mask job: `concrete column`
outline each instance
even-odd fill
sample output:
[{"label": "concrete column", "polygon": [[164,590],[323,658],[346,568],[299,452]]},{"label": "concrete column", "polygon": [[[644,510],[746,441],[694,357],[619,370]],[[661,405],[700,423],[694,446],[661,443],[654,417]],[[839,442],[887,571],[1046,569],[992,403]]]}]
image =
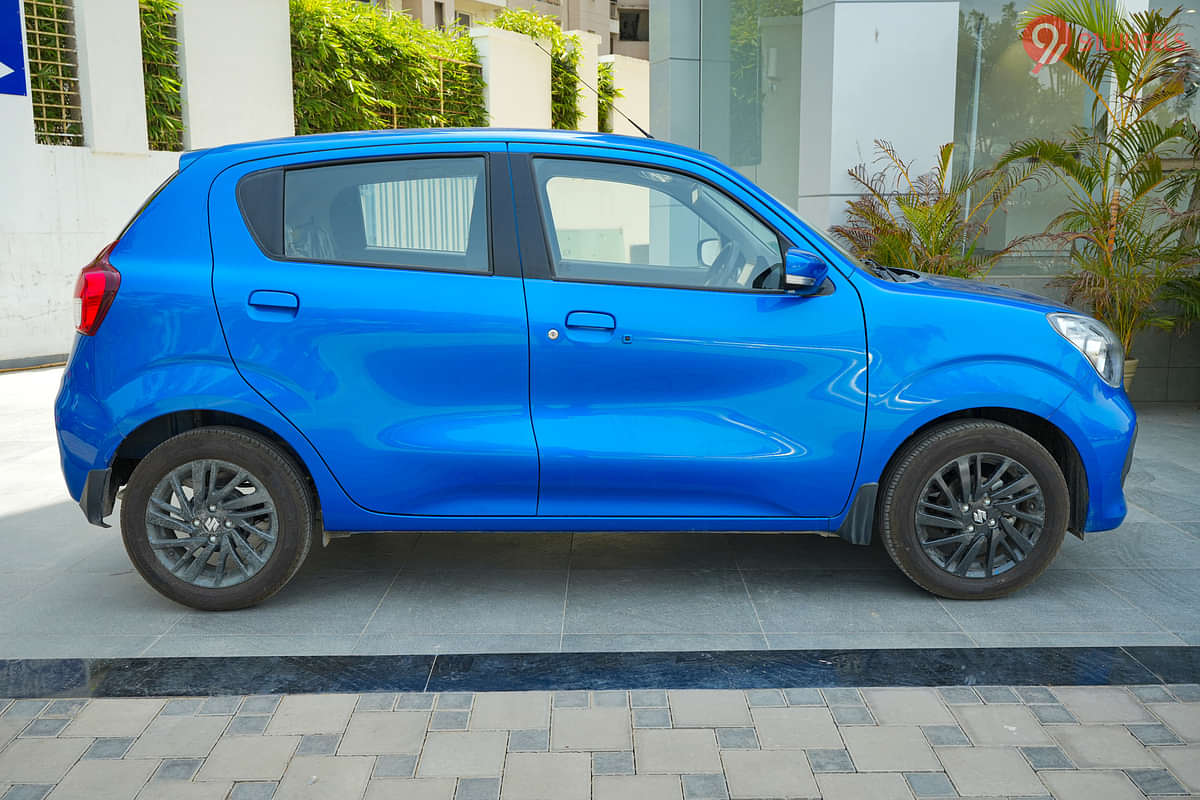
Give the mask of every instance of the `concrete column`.
[{"label": "concrete column", "polygon": [[[0,175],[10,176],[21,161],[23,148],[32,146],[35,140],[32,105],[29,86],[29,73],[24,35],[25,27],[24,23],[23,4],[15,3],[15,9],[22,40],[21,51],[21,64],[13,64],[9,65],[15,72],[20,65],[25,85],[23,94],[0,94]],[[16,75],[7,75],[9,81],[19,81]]]},{"label": "concrete column", "polygon": [[959,3],[955,0],[908,2],[842,0],[804,12],[799,127],[799,183],[798,212],[810,223],[822,229],[843,219],[846,200],[859,194],[845,171],[859,163],[872,163],[876,138],[890,141],[905,160],[914,160],[913,169],[921,173],[931,168],[938,148],[953,139]]},{"label": "concrete column", "polygon": [[[650,63],[643,59],[614,54],[600,57],[600,63],[612,63],[614,84],[624,94],[615,100],[614,107],[622,112],[645,130],[650,131]],[[613,132],[640,137],[643,135],[625,117],[615,111],[612,115]]]},{"label": "concrete column", "polygon": [[287,0],[183,0],[178,17],[183,104],[184,140],[185,149],[205,148],[233,142],[293,135],[294,121],[291,69],[289,10]]},{"label": "concrete column", "polygon": [[651,132],[655,137],[694,147],[700,145],[700,0],[665,0],[651,4],[650,81],[650,110]]},{"label": "concrete column", "polygon": [[582,114],[576,129],[583,131],[598,131],[598,96],[596,92],[598,85],[598,56],[601,40],[598,34],[582,30],[574,30],[566,32],[579,38],[581,54],[578,70],[582,83],[579,87],[579,108]]},{"label": "concrete column", "polygon": [[550,95],[550,60],[548,43],[543,43],[544,49],[526,35],[491,27],[471,28],[470,34],[478,52],[485,84],[484,97],[490,125],[496,127],[550,128],[552,123]]},{"label": "concrete column", "polygon": [[76,38],[78,54],[83,127],[86,144],[96,151],[135,153],[148,150],[144,79],[141,44],[141,32],[138,0],[90,0],[75,5]]}]

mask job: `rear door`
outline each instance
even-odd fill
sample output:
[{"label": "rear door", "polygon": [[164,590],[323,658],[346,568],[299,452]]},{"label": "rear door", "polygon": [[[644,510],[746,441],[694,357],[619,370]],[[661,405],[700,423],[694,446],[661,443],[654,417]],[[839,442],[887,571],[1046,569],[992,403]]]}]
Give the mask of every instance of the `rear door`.
[{"label": "rear door", "polygon": [[352,500],[375,512],[421,515],[534,515],[538,464],[528,404],[528,336],[505,145],[465,143],[451,146],[403,145],[266,159],[230,168],[213,183],[210,200],[214,261],[213,290],[230,351],[243,377],[312,442]]}]

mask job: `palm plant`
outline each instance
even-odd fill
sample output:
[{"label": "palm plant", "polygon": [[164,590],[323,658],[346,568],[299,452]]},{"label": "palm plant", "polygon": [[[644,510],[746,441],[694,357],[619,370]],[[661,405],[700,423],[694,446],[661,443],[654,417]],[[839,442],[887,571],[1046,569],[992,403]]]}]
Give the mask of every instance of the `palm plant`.
[{"label": "palm plant", "polygon": [[[1167,14],[1153,10],[1125,16],[1113,0],[1047,0],[1028,11],[1029,16],[1053,15],[1067,22],[1074,32],[1061,60],[1093,95],[1090,125],[1074,127],[1062,140],[1032,138],[1014,143],[997,163],[999,167],[1034,163],[1047,169],[1068,189],[1068,208],[1048,223],[1046,237],[1070,249],[1071,271],[1063,278],[1070,302],[1081,301],[1115,333],[1128,354],[1138,333],[1148,326],[1170,327],[1174,320],[1157,308],[1165,286],[1197,263],[1197,247],[1179,233],[1200,221],[1200,211],[1175,212],[1170,205],[1196,177],[1194,168],[1166,171],[1163,160],[1188,150],[1192,126],[1185,118],[1164,124],[1161,120],[1172,101],[1195,89],[1196,52],[1183,44],[1179,9]],[[1091,47],[1080,47],[1080,32],[1090,34]]]},{"label": "palm plant", "polygon": [[874,174],[862,163],[847,172],[864,193],[847,204],[847,223],[831,226],[830,231],[846,241],[856,256],[890,266],[955,277],[978,277],[987,273],[996,262],[1024,240],[1015,239],[998,249],[984,249],[979,246],[992,218],[1017,188],[1041,172],[1037,164],[1025,164],[1009,169],[980,169],[951,177],[952,142],[940,147],[933,170],[914,176],[910,162],[904,162],[889,142],[876,140],[877,162],[884,166]]}]

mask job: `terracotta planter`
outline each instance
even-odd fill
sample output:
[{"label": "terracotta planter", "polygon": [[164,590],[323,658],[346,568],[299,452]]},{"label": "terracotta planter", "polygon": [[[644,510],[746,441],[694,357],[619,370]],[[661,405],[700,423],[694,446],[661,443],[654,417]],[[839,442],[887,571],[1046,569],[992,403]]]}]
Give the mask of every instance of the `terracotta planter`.
[{"label": "terracotta planter", "polygon": [[1133,383],[1139,361],[1138,359],[1126,359],[1124,363],[1124,370],[1123,383],[1125,391],[1129,392]]}]

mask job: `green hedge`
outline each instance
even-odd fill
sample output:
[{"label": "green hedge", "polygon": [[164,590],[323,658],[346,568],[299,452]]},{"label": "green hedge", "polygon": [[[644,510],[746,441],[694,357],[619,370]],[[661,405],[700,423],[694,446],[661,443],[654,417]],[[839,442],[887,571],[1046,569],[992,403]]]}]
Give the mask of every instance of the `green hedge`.
[{"label": "green hedge", "polygon": [[528,10],[507,8],[502,10],[490,24],[495,27],[526,35],[538,39],[549,41],[551,61],[551,105],[552,127],[559,129],[576,130],[583,115],[579,107],[580,87],[577,73],[581,58],[581,44],[578,37],[564,33],[554,19]]},{"label": "green hedge", "polygon": [[455,27],[445,31],[429,30],[402,13],[389,16],[373,6],[351,0],[290,0],[295,125],[297,134],[386,128],[467,127],[488,125],[483,96],[484,82],[474,46],[465,30]]},{"label": "green hedge", "polygon": [[614,77],[613,64],[609,62],[603,62],[598,65],[598,129],[602,132],[611,133],[613,129],[613,108],[616,98],[624,96],[622,91],[616,87]]},{"label": "green hedge", "polygon": [[183,150],[183,135],[181,83],[178,65],[178,42],[176,38],[176,19],[179,5],[175,0],[139,0],[148,143],[152,150],[177,151]]}]

